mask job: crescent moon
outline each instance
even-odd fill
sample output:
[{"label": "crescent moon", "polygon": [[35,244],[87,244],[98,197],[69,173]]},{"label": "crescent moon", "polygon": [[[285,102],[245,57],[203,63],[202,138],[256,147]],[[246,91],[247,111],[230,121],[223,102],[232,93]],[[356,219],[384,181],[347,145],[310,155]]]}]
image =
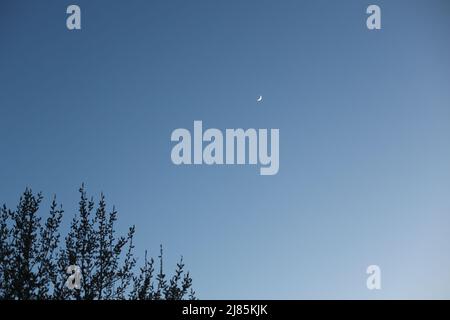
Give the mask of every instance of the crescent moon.
[{"label": "crescent moon", "polygon": [[257,102],[261,102],[263,98],[264,97],[260,96],[257,98]]}]

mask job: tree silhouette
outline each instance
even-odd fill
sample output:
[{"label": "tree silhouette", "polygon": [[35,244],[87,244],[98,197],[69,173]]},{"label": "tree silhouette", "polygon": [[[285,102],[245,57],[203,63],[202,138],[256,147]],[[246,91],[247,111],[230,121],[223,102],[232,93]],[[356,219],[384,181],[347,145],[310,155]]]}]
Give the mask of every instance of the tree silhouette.
[{"label": "tree silhouette", "polygon": [[[96,207],[93,198],[88,198],[83,184],[80,189],[79,211],[72,220],[69,231],[65,238],[61,239],[60,228],[64,211],[53,197],[49,214],[44,222],[38,213],[43,197],[41,193],[33,194],[32,190],[27,188],[21,197],[16,209],[12,210],[3,205],[0,211],[0,299],[65,299],[88,300],[114,299],[169,300],[195,299],[195,293],[192,289],[192,280],[188,272],[184,272],[184,265],[182,256],[173,276],[167,281],[163,268],[163,250],[160,246],[158,274],[154,274],[154,260],[145,254],[143,266],[137,268],[137,260],[134,255],[134,242],[135,226],[130,227],[126,236],[117,236],[114,227],[117,220],[117,212],[114,207],[108,214],[105,197],[102,193]],[[66,269],[72,265],[77,265],[81,270],[82,276],[80,289],[69,289],[66,285],[66,281],[69,276]]]}]

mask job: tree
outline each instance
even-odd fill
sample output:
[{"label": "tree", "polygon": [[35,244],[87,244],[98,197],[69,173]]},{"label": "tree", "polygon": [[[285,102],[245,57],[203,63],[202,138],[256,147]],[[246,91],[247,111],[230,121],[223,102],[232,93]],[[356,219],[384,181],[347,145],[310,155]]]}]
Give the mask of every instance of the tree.
[{"label": "tree", "polygon": [[[134,240],[135,227],[131,226],[125,236],[117,236],[115,230],[117,215],[115,208],[108,212],[105,198],[102,193],[96,207],[93,197],[88,198],[84,185],[80,189],[79,211],[72,220],[68,234],[61,242],[60,228],[64,211],[54,197],[50,206],[50,213],[44,222],[38,213],[43,197],[41,193],[35,194],[28,187],[24,192],[16,209],[12,210],[3,205],[0,210],[0,299],[66,299],[89,300],[113,299],[168,300],[195,299],[195,293],[192,289],[192,281],[189,272],[185,273],[182,256],[173,276],[167,282],[163,267],[163,250],[160,246],[159,273],[154,275],[154,258],[148,259],[146,251],[143,266],[137,268],[137,259],[134,255]],[[66,286],[67,268],[72,265],[78,266],[82,274],[80,290],[70,289]]]}]

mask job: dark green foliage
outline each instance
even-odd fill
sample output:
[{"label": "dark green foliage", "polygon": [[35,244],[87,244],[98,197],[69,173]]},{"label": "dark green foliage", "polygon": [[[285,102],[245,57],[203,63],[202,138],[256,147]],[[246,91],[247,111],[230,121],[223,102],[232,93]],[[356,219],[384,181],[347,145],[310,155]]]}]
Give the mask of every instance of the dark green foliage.
[{"label": "dark green foliage", "polygon": [[[62,240],[59,230],[64,211],[53,198],[48,217],[43,223],[37,213],[43,199],[41,194],[34,195],[30,189],[26,189],[19,201],[16,211],[10,210],[4,204],[0,211],[0,299],[75,299],[90,300],[111,299],[170,300],[195,299],[192,283],[189,273],[185,273],[183,259],[178,263],[174,275],[167,281],[163,269],[163,251],[161,245],[159,258],[159,274],[154,275],[154,260],[147,258],[146,251],[143,266],[137,267],[137,260],[133,255],[135,227],[130,227],[126,236],[117,236],[114,227],[117,220],[117,212],[114,208],[108,213],[104,194],[101,195],[97,207],[92,198],[88,198],[83,185],[80,190],[79,211],[72,220],[67,236]],[[69,275],[65,272],[70,265],[78,265],[82,270],[81,290],[72,290],[66,287],[66,281]]]}]

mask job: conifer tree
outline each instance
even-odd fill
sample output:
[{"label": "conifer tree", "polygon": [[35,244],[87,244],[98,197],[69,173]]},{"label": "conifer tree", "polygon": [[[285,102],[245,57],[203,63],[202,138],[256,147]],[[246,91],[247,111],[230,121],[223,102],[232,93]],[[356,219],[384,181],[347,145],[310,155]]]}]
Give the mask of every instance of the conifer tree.
[{"label": "conifer tree", "polygon": [[[111,299],[170,300],[195,299],[195,294],[192,290],[192,280],[189,273],[185,273],[183,259],[179,262],[172,278],[167,282],[163,267],[163,250],[160,246],[158,274],[154,277],[154,258],[148,259],[146,251],[142,267],[137,266],[138,259],[134,255],[134,240],[135,227],[131,226],[125,236],[116,236],[115,225],[118,214],[114,207],[108,212],[105,196],[102,193],[96,206],[93,198],[88,198],[84,185],[79,189],[80,195],[78,213],[73,217],[67,235],[61,240],[60,229],[64,212],[54,196],[50,206],[50,212],[45,220],[38,214],[43,198],[42,193],[34,194],[28,187],[23,194],[15,211],[8,208],[4,204],[0,209],[0,299],[58,299],[94,300]],[[68,267],[74,265],[78,266],[82,272],[81,289],[69,289],[66,285]]]}]

